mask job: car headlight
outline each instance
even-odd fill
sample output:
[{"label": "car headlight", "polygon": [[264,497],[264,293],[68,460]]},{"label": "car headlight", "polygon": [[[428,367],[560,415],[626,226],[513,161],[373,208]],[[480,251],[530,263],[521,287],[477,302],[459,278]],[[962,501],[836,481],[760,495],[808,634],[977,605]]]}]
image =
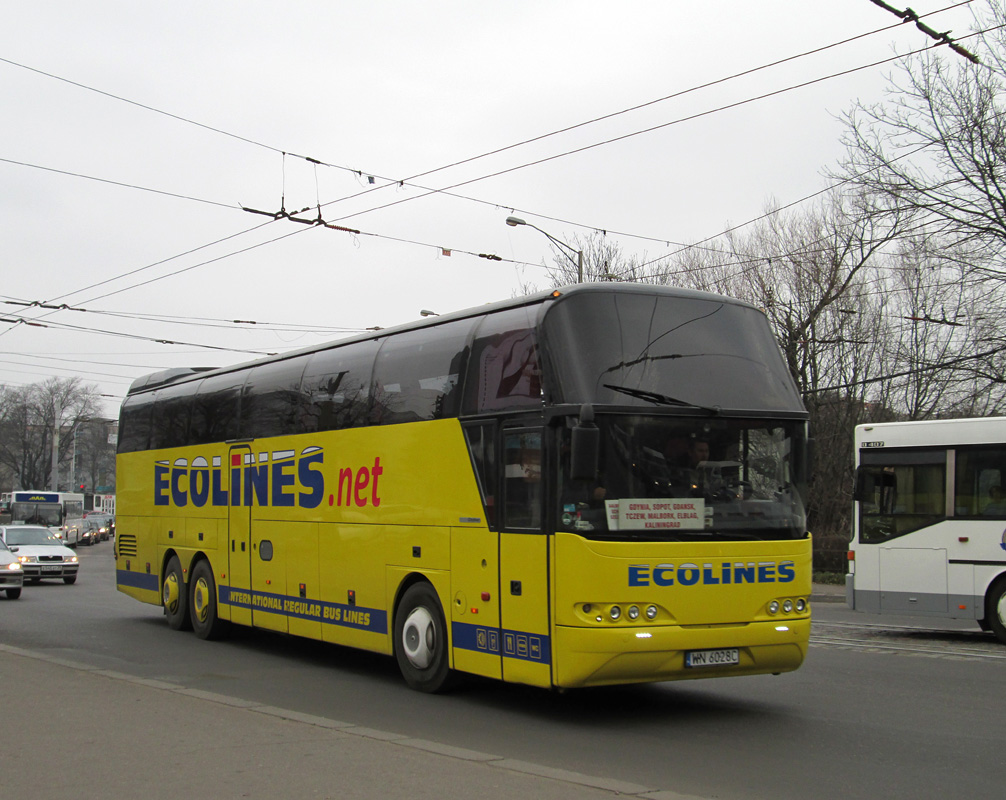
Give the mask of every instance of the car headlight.
[{"label": "car headlight", "polygon": [[74,563],[78,562],[78,558],[75,554],[70,556],[64,556],[63,561],[64,559],[64,562]]},{"label": "car headlight", "polygon": [[18,558],[19,562],[23,564],[26,563],[34,563],[38,560],[36,556],[30,555],[19,555]]},{"label": "car headlight", "polygon": [[15,561],[7,564],[7,569],[13,571],[21,571],[21,565],[20,561]]}]

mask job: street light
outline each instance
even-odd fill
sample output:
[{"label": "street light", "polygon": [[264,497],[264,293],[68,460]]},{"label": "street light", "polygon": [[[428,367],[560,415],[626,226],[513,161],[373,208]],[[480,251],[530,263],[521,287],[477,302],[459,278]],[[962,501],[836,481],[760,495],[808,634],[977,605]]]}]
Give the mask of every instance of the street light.
[{"label": "street light", "polygon": [[[520,218],[513,216],[506,217],[506,225],[513,227],[525,225],[533,228],[543,234],[547,239],[560,248],[563,253],[577,268],[577,283],[583,282],[583,251],[575,249],[566,243],[554,237],[550,234],[542,229]],[[572,259],[571,253],[576,255],[576,259]]]}]

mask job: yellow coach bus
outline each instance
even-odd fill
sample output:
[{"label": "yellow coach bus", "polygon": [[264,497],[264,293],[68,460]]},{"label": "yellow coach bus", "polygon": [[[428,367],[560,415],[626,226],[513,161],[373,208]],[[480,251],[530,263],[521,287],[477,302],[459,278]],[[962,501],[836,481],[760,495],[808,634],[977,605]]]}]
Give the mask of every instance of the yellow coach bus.
[{"label": "yellow coach bus", "polygon": [[248,625],[394,655],[409,686],[426,691],[441,690],[454,671],[544,687],[568,687],[787,672],[805,658],[810,626],[811,548],[802,500],[807,466],[806,412],[763,313],[743,302],[705,293],[630,284],[588,284],[480,307],[229,368],[170,370],[134,381],[121,408],[117,470],[117,587],[138,600],[163,606],[168,625],[213,640],[230,624]]}]

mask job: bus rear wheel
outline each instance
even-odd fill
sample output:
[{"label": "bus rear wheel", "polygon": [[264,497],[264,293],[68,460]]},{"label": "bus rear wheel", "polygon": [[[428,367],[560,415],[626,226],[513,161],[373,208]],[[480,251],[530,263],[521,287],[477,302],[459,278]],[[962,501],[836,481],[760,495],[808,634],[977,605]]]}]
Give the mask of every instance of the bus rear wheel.
[{"label": "bus rear wheel", "polygon": [[208,562],[204,560],[199,562],[193,570],[189,586],[190,594],[189,601],[190,615],[193,629],[198,637],[207,640],[213,640],[221,637],[226,623],[218,617],[217,591],[211,568]]},{"label": "bus rear wheel", "polygon": [[439,599],[433,587],[424,581],[408,587],[395,614],[395,627],[394,650],[401,673],[409,686],[423,692],[436,693],[448,687],[450,672],[446,623]]},{"label": "bus rear wheel", "polygon": [[162,593],[162,602],[166,619],[171,629],[176,630],[187,630],[191,628],[188,610],[188,598],[181,565],[177,556],[173,556],[168,563],[163,580]]},{"label": "bus rear wheel", "polygon": [[1006,644],[1006,579],[1000,579],[990,590],[986,602],[986,622],[999,641]]}]

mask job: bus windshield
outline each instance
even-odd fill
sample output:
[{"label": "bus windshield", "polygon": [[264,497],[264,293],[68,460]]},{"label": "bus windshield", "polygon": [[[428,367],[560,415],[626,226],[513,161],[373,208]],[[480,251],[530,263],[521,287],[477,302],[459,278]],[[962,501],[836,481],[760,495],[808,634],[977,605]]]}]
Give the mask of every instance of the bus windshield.
[{"label": "bus windshield", "polygon": [[44,525],[50,527],[58,527],[62,525],[62,506],[58,503],[22,502],[14,502],[12,508],[12,521],[28,524]]},{"label": "bus windshield", "polygon": [[597,291],[571,294],[554,303],[542,322],[542,338],[550,357],[548,362],[553,402],[646,407],[688,407],[711,413],[729,409],[756,412],[760,415],[780,411],[805,413],[802,401],[764,314],[750,306],[710,296],[672,296],[637,292],[607,293]]},{"label": "bus windshield", "polygon": [[569,480],[570,430],[564,430],[560,461],[560,486],[557,530],[574,531],[584,536],[610,539],[679,541],[796,539],[806,536],[802,489],[805,471],[805,424],[801,421],[734,419],[655,418],[651,416],[603,414],[597,420],[601,441],[598,475],[594,481]]}]

